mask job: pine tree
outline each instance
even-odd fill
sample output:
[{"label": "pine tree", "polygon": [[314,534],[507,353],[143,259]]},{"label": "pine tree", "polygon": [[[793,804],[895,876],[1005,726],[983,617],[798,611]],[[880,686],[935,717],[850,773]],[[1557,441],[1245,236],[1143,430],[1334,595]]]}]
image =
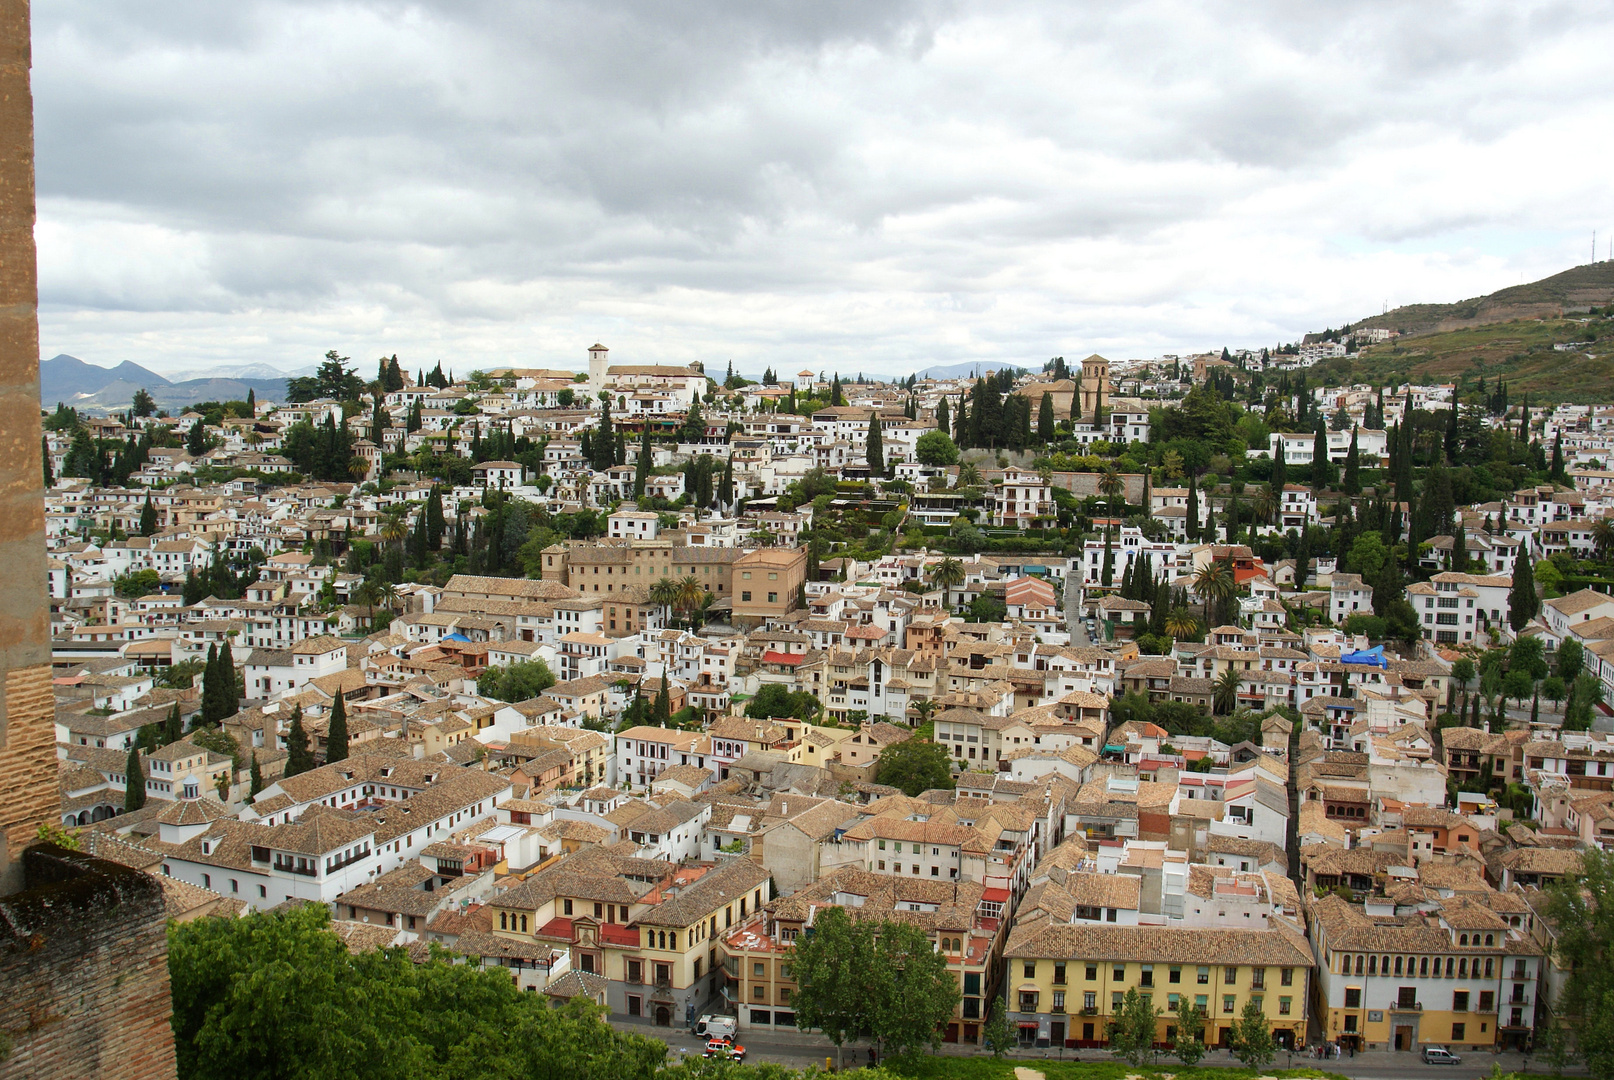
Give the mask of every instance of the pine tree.
[{"label": "pine tree", "polygon": [[1561,431],[1555,435],[1548,477],[1551,482],[1572,486],[1565,470],[1565,461],[1562,449]]},{"label": "pine tree", "polygon": [[250,416],[255,418],[257,409],[256,404],[254,388],[249,387],[248,395],[246,401]]},{"label": "pine tree", "polygon": [[440,551],[442,539],[446,526],[440,488],[434,485],[427,499],[425,516],[426,524],[426,546],[431,551]]},{"label": "pine tree", "polygon": [[146,803],[146,785],[142,762],[138,746],[132,743],[129,748],[125,763],[126,781],[124,799],[124,812],[128,813],[141,809]]},{"label": "pine tree", "polygon": [[312,755],[309,748],[309,740],[302,723],[302,712],[300,706],[295,706],[286,738],[288,754],[284,769],[283,776],[290,777],[306,772],[315,767]]},{"label": "pine tree", "polygon": [[1037,438],[1040,443],[1047,444],[1053,440],[1055,431],[1054,408],[1052,394],[1044,391],[1039,405],[1037,427]]},{"label": "pine tree", "polygon": [[348,732],[344,698],[339,690],[334,697],[328,726],[326,764],[345,759],[348,755]]},{"label": "pine tree", "polygon": [[945,433],[950,432],[950,421],[948,397],[944,394],[940,399],[936,412],[936,428]]},{"label": "pine tree", "polygon": [[871,413],[866,443],[866,460],[871,473],[883,476],[885,471],[880,413],[876,410]]},{"label": "pine tree", "polygon": [[255,751],[251,755],[249,770],[249,799],[261,792],[263,784],[260,766]]},{"label": "pine tree", "polygon": [[954,442],[960,450],[969,449],[972,445],[968,439],[971,423],[965,396],[961,394],[957,413],[954,419]]},{"label": "pine tree", "polygon": [[193,457],[199,457],[207,452],[207,438],[203,419],[199,418],[193,424],[188,434],[186,449],[188,454]]},{"label": "pine tree", "polygon": [[219,712],[215,718],[218,722],[239,712],[240,687],[237,680],[230,641],[226,640],[221,647],[218,654],[218,678],[220,686],[220,696],[218,700]]},{"label": "pine tree", "polygon": [[734,501],[734,485],[732,455],[725,460],[723,472],[717,493],[718,501],[725,507],[732,506]]},{"label": "pine tree", "polygon": [[1315,428],[1313,450],[1312,473],[1313,487],[1322,489],[1333,484],[1335,480],[1334,466],[1329,458],[1326,427],[1319,418]]}]

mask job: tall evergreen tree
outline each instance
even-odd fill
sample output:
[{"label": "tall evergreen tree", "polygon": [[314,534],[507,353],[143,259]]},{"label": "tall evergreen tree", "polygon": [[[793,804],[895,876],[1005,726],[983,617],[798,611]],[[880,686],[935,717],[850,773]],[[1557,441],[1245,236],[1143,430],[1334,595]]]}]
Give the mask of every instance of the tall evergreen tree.
[{"label": "tall evergreen tree", "polygon": [[1329,456],[1326,426],[1318,416],[1314,434],[1312,470],[1313,486],[1320,490],[1332,485],[1335,480],[1335,472],[1333,464]]},{"label": "tall evergreen tree", "polygon": [[1540,599],[1536,592],[1533,574],[1533,566],[1530,553],[1530,541],[1526,537],[1516,560],[1514,573],[1509,595],[1509,625],[1516,633],[1524,629],[1540,610]]},{"label": "tall evergreen tree", "polygon": [[254,749],[251,755],[249,770],[249,799],[260,793],[263,787],[263,782],[260,765]]},{"label": "tall evergreen tree", "polygon": [[222,682],[218,673],[218,648],[216,643],[210,643],[203,671],[203,682],[199,723],[205,726],[209,726],[221,718]]},{"label": "tall evergreen tree", "polygon": [[607,395],[601,402],[601,414],[598,428],[591,441],[593,452],[593,467],[596,472],[605,472],[615,465],[615,448],[609,398]]},{"label": "tall evergreen tree", "polygon": [[956,416],[954,420],[954,442],[960,450],[969,449],[973,444],[968,440],[972,423],[969,413],[965,395],[961,395]]},{"label": "tall evergreen tree", "polygon": [[1552,482],[1571,486],[1565,467],[1565,461],[1562,449],[1561,431],[1555,435],[1549,470],[1548,479]]},{"label": "tall evergreen tree", "polygon": [[1286,440],[1280,435],[1277,441],[1273,461],[1271,476],[1271,484],[1274,492],[1281,492],[1287,482],[1286,445]]},{"label": "tall evergreen tree", "polygon": [[233,662],[232,648],[230,642],[226,639],[218,651],[218,678],[220,686],[219,709],[216,721],[235,715],[239,711],[240,687]]},{"label": "tall evergreen tree", "polygon": [[1344,465],[1343,490],[1348,495],[1354,496],[1361,494],[1360,465],[1360,457],[1358,441],[1358,429],[1353,426],[1352,436]]},{"label": "tall evergreen tree", "polygon": [[844,405],[844,399],[841,382],[837,372],[833,379],[831,389],[831,406],[838,407]]},{"label": "tall evergreen tree", "polygon": [[150,494],[148,493],[141,511],[139,522],[139,531],[142,536],[149,537],[155,534],[158,523],[157,514]]},{"label": "tall evergreen tree", "polygon": [[1101,587],[1107,589],[1111,587],[1113,580],[1113,531],[1106,526],[1105,539],[1105,544],[1101,569]]},{"label": "tall evergreen tree", "polygon": [[644,498],[649,473],[652,455],[651,436],[651,426],[648,418],[646,418],[639,452],[636,463],[634,487],[634,496],[636,500]]},{"label": "tall evergreen tree", "polygon": [[866,442],[866,460],[871,473],[883,476],[885,471],[882,430],[879,411],[877,409],[871,413]]},{"label": "tall evergreen tree", "polygon": [[670,696],[666,671],[664,667],[659,689],[652,702],[651,719],[653,724],[665,727],[670,717]]},{"label": "tall evergreen tree", "polygon": [[125,766],[126,779],[124,798],[124,812],[128,813],[141,809],[146,803],[146,783],[138,745],[131,744],[126,757]]},{"label": "tall evergreen tree", "polygon": [[343,760],[348,756],[348,730],[344,698],[338,691],[334,697],[328,726],[326,764]]},{"label": "tall evergreen tree", "polygon": [[717,495],[720,504],[725,507],[731,507],[734,502],[734,483],[732,455],[724,460],[724,466],[720,482],[718,486]]},{"label": "tall evergreen tree", "polygon": [[306,772],[315,767],[307,735],[302,723],[301,707],[295,705],[286,738],[288,754],[284,769],[283,776],[290,777]]},{"label": "tall evergreen tree", "polygon": [[1199,537],[1199,505],[1195,474],[1190,470],[1188,480],[1187,510],[1185,526],[1187,538],[1191,541],[1197,541]]},{"label": "tall evergreen tree", "polygon": [[1047,444],[1053,440],[1055,430],[1054,407],[1051,393],[1045,391],[1041,397],[1038,413],[1037,430],[1037,438],[1040,443]]},{"label": "tall evergreen tree", "polygon": [[256,407],[255,392],[254,388],[249,387],[246,403],[248,407],[249,416],[256,418]]},{"label": "tall evergreen tree", "polygon": [[199,457],[207,452],[207,437],[203,419],[198,418],[191,427],[187,439],[186,449],[188,454],[193,457]]},{"label": "tall evergreen tree", "polygon": [[1444,451],[1447,463],[1453,465],[1457,464],[1459,442],[1458,425],[1458,401],[1453,400],[1450,407],[1447,411],[1447,422],[1444,433]]},{"label": "tall evergreen tree", "polygon": [[936,413],[936,428],[945,433],[950,432],[950,420],[948,398],[944,393],[938,403]]},{"label": "tall evergreen tree", "polygon": [[428,496],[425,513],[426,545],[429,551],[439,551],[446,525],[440,488],[434,484]]},{"label": "tall evergreen tree", "polygon": [[176,701],[172,705],[168,715],[165,720],[162,738],[163,745],[170,744],[177,741],[183,737],[183,723],[178,702]]}]

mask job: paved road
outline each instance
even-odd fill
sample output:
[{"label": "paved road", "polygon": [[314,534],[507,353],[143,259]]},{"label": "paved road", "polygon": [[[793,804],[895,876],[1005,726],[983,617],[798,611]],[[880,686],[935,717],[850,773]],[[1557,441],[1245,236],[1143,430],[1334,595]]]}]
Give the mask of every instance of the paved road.
[{"label": "paved road", "polygon": [[1077,597],[1080,591],[1079,585],[1073,588],[1067,579],[1065,595],[1065,610],[1067,622],[1067,627],[1072,645],[1085,646],[1090,644],[1084,622],[1078,617],[1077,602]]},{"label": "paved road", "polygon": [[[1463,1063],[1457,1066],[1427,1066],[1413,1053],[1370,1052],[1351,1057],[1321,1061],[1298,1053],[1292,1057],[1293,1068],[1312,1067],[1363,1080],[1483,1080],[1491,1075],[1492,1064],[1499,1064],[1504,1072],[1522,1071],[1528,1063],[1537,1072],[1547,1072],[1546,1062],[1514,1054],[1462,1053]],[[778,1063],[796,1068],[833,1063],[835,1048],[827,1039],[807,1033],[742,1032],[740,1041],[747,1049],[749,1061]],[[645,1023],[612,1018],[617,1026],[661,1039],[668,1044],[672,1055],[699,1056],[705,1043],[685,1029],[658,1028]],[[1008,1057],[1034,1067],[1038,1060],[1073,1060],[1114,1062],[1115,1057],[1097,1050],[1067,1051],[1032,1050],[1012,1053]],[[1239,1061],[1224,1051],[1213,1050],[1198,1064],[1202,1067],[1242,1067]],[[867,1043],[848,1044],[843,1056],[847,1067],[867,1063]],[[978,1048],[943,1045],[941,1053],[951,1056],[987,1056]],[[1290,1056],[1281,1052],[1270,1067],[1291,1068]],[[1162,1055],[1158,1065],[1168,1071],[1176,1062],[1174,1058]],[[1565,1075],[1585,1075],[1584,1068],[1570,1068]]]}]

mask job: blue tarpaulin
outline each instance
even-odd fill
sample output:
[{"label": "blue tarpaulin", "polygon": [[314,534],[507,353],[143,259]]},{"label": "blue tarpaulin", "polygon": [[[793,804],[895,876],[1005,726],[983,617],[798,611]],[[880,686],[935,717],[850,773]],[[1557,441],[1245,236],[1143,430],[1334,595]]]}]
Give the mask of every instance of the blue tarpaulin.
[{"label": "blue tarpaulin", "polygon": [[1345,653],[1341,654],[1341,663],[1369,665],[1387,669],[1387,661],[1383,654],[1384,645],[1378,645],[1366,650],[1354,652]]}]

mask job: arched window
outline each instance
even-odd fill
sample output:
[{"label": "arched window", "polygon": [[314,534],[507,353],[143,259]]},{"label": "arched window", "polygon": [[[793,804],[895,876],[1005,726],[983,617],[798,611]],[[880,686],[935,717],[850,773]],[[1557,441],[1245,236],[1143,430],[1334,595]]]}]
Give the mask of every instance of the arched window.
[{"label": "arched window", "polygon": [[1355,974],[1359,976],[1364,974],[1364,957],[1360,954],[1356,956]]},{"label": "arched window", "polygon": [[1397,956],[1394,962],[1394,974],[1399,977],[1403,972],[1403,961],[1401,957]]},{"label": "arched window", "polygon": [[1420,977],[1427,977],[1429,972],[1429,957],[1422,957],[1420,964]]},{"label": "arched window", "polygon": [[1454,959],[1451,957],[1447,957],[1445,963],[1445,977],[1450,978],[1454,977]]},{"label": "arched window", "polygon": [[1464,946],[1468,946],[1468,935],[1463,933],[1460,937],[1460,945]]},{"label": "arched window", "polygon": [[677,937],[676,930],[669,935],[669,944],[671,949],[676,950],[677,948]]},{"label": "arched window", "polygon": [[1369,957],[1368,970],[1368,975],[1376,975],[1378,972],[1378,957],[1376,956]]},{"label": "arched window", "polygon": [[500,916],[500,930],[508,930],[507,921],[507,913],[501,911]]},{"label": "arched window", "polygon": [[1485,938],[1485,946],[1494,946],[1494,934],[1487,934]]},{"label": "arched window", "polygon": [[1493,958],[1488,957],[1485,961],[1485,977],[1492,977],[1493,970]]},{"label": "arched window", "polygon": [[1458,964],[1458,978],[1467,978],[1467,958],[1460,958]]}]

